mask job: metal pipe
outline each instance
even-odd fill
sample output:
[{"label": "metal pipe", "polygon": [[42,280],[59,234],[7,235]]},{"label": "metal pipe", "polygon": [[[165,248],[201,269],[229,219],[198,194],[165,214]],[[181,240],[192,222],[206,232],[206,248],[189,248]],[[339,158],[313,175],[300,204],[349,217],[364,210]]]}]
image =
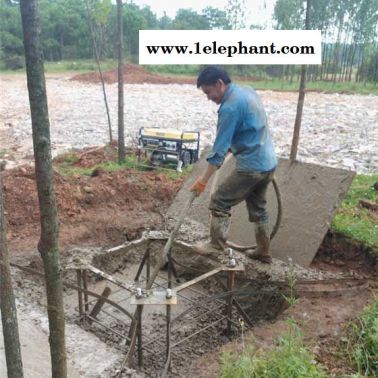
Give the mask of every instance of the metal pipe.
[{"label": "metal pipe", "polygon": [[227,317],[227,326],[226,333],[229,337],[231,334],[231,325],[232,311],[233,297],[232,292],[234,284],[235,272],[233,271],[228,271],[227,282],[227,288],[230,293],[228,296],[227,301],[226,311]]},{"label": "metal pipe", "polygon": [[143,306],[139,305],[137,307],[137,311],[138,331],[138,363],[140,367],[141,367],[143,363],[143,359],[142,340],[142,307]]},{"label": "metal pipe", "polygon": [[[87,285],[87,276],[85,268],[82,272],[82,276],[83,288],[86,292],[88,290]],[[84,293],[84,305],[85,313],[87,314],[89,310],[88,297],[88,295],[85,291]]]},{"label": "metal pipe", "polygon": [[[79,313],[80,317],[83,316],[83,301],[82,292],[80,291],[78,291],[78,305]],[[81,269],[77,269],[76,271],[77,279],[77,286],[81,288],[82,288],[82,284]]]},{"label": "metal pipe", "polygon": [[147,252],[146,250],[147,255],[146,260],[146,281],[147,283],[150,279],[151,262],[150,259],[150,242],[147,247]]},{"label": "metal pipe", "polygon": [[[233,302],[237,310],[242,317],[246,323],[248,325],[252,327],[253,326],[253,322],[252,321],[242,307],[238,301],[234,296],[233,298]],[[227,289],[227,287],[219,277],[215,277],[218,283],[225,289]]]}]

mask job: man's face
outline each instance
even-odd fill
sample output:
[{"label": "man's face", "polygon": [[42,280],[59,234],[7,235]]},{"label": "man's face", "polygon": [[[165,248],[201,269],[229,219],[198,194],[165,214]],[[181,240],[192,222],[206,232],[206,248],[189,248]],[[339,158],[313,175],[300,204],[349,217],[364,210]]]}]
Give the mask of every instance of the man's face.
[{"label": "man's face", "polygon": [[223,81],[219,79],[215,84],[207,85],[202,85],[201,88],[204,94],[207,96],[208,100],[210,100],[214,102],[219,105],[227,88],[227,86]]}]

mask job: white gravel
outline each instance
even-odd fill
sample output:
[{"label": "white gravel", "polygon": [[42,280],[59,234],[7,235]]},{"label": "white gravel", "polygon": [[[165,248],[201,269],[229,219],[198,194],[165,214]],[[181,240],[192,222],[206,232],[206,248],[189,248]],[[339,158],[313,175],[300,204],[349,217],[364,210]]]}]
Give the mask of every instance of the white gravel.
[{"label": "white gravel", "polygon": [[[306,93],[298,160],[336,167],[355,170],[361,173],[373,173],[378,171],[378,96],[313,93]],[[136,143],[136,136],[140,127],[167,127],[182,130],[201,130],[201,149],[214,140],[217,115],[217,106],[209,101],[195,86],[173,84],[169,85],[142,84],[138,85],[125,85],[125,125],[126,143]],[[104,103],[100,84],[82,83],[70,80],[68,76],[60,75],[49,75],[47,80],[53,156],[69,149],[105,144],[108,140],[108,129]],[[0,83],[2,95],[0,101],[0,155],[8,161],[8,168],[31,159],[32,151],[31,124],[26,81],[24,75],[2,75]],[[297,103],[297,93],[261,91],[278,155],[289,156]],[[114,136],[117,134],[117,84],[106,85]]]}]

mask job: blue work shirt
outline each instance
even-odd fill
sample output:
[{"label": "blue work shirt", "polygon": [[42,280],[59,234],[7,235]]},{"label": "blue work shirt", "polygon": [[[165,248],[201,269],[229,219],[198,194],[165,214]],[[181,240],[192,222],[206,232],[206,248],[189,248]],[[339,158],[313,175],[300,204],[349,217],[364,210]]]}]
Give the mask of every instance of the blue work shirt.
[{"label": "blue work shirt", "polygon": [[277,166],[277,162],[272,141],[267,122],[267,117],[262,103],[255,90],[243,87],[230,83],[225,92],[218,110],[218,120],[216,136],[211,153],[207,157],[208,163],[219,167],[223,164],[225,157],[230,148],[236,159],[236,169],[239,171],[250,172],[264,172],[273,170]]}]

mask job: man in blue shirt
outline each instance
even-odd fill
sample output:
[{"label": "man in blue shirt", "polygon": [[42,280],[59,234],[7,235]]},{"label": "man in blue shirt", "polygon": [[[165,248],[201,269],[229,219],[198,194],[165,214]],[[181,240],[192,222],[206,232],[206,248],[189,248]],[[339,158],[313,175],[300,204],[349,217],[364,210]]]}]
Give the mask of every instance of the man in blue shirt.
[{"label": "man in blue shirt", "polygon": [[207,243],[194,246],[197,252],[207,255],[217,255],[222,253],[225,249],[232,207],[243,201],[246,202],[250,222],[254,222],[257,247],[255,251],[248,253],[249,257],[254,258],[266,263],[271,263],[269,223],[266,207],[266,192],[268,184],[272,181],[277,162],[264,108],[259,97],[253,89],[241,87],[232,83],[230,78],[226,71],[216,66],[206,66],[199,75],[197,81],[197,87],[202,89],[208,99],[219,105],[216,137],[211,151],[207,158],[208,165],[204,173],[193,185],[191,190],[199,195],[203,192],[211,176],[223,163],[228,152],[232,153],[236,159],[236,167],[227,179],[219,185],[211,197],[209,208],[211,214],[210,231],[211,241]]}]

